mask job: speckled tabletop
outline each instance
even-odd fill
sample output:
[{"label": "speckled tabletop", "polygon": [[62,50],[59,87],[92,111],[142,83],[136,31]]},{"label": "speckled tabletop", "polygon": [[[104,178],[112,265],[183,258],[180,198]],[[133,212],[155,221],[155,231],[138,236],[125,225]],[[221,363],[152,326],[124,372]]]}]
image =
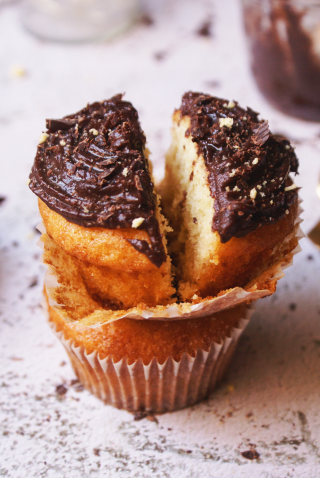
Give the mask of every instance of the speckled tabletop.
[{"label": "speckled tabletop", "polygon": [[[304,201],[303,228],[307,233],[320,218],[320,205],[315,190],[320,171],[320,124],[311,124],[288,118],[272,109],[257,91],[249,70],[239,4],[236,0],[220,1],[153,1],[151,13],[155,23],[150,25],[141,24],[122,37],[108,44],[69,46],[40,42],[23,31],[19,19],[19,3],[0,7],[0,143],[1,147],[0,210],[0,475],[12,478],[31,477],[197,477],[314,478],[320,476],[320,423],[319,408],[320,374],[319,360],[320,354],[320,253],[307,238],[301,241],[302,248],[272,297],[258,301],[254,315],[244,334],[225,380],[209,399],[189,409],[136,421],[131,414],[104,405],[79,386],[63,349],[48,327],[40,306],[44,268],[39,263],[40,252],[36,244],[38,236],[35,227],[39,221],[36,200],[26,186],[39,135],[44,128],[44,117],[57,117],[76,111],[89,101],[99,100],[124,91],[137,108],[151,149],[157,177],[163,173],[163,155],[170,142],[170,116],[185,91],[191,89],[203,91],[238,101],[259,111],[269,119],[272,131],[288,134],[302,163],[297,181]],[[206,37],[196,34],[204,21],[212,20],[212,34]]]}]

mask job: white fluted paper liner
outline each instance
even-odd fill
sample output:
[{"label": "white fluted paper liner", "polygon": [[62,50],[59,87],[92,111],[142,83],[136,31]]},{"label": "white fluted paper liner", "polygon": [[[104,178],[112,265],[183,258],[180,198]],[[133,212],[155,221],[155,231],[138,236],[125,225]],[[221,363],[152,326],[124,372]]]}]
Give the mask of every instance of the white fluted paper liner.
[{"label": "white fluted paper liner", "polygon": [[106,403],[130,411],[145,411],[157,413],[169,412],[195,404],[208,396],[214,389],[221,379],[232,357],[240,337],[247,324],[252,313],[252,309],[247,309],[246,316],[240,319],[238,327],[231,330],[230,337],[223,337],[220,343],[212,343],[208,351],[198,349],[194,357],[184,352],[180,361],[175,361],[171,356],[161,365],[154,357],[148,365],[144,365],[141,358],[128,366],[126,357],[115,363],[111,355],[101,359],[96,351],[88,354],[83,346],[78,346],[70,339],[66,339],[62,331],[57,332],[54,322],[48,322],[55,333],[64,346],[68,354],[75,372],[81,383],[92,393]]},{"label": "white fluted paper liner", "polygon": [[[248,303],[272,294],[273,291],[269,284],[276,284],[277,281],[284,276],[284,270],[292,264],[293,256],[301,250],[299,245],[277,263],[243,288],[237,287],[229,290],[215,298],[195,300],[194,303],[178,303],[165,306],[147,307],[135,307],[128,310],[121,310],[117,311],[105,310],[97,305],[96,310],[85,318],[86,322],[91,324],[90,327],[97,327],[104,323],[126,318],[142,320],[148,319],[157,320],[169,320],[186,319],[204,317],[244,303]],[[63,313],[63,308],[57,303],[55,292],[59,284],[57,280],[57,269],[49,265],[47,271],[45,278],[45,285],[48,297],[49,305]],[[301,220],[300,214],[303,210],[299,205],[299,210],[294,229],[292,233],[286,238],[284,242],[289,242],[294,236],[298,240],[305,236],[300,227]],[[42,233],[46,233],[43,222],[37,227]],[[261,288],[259,284],[268,284],[269,288]],[[80,291],[79,297],[85,293],[85,291]],[[68,320],[68,316],[64,317]]]}]

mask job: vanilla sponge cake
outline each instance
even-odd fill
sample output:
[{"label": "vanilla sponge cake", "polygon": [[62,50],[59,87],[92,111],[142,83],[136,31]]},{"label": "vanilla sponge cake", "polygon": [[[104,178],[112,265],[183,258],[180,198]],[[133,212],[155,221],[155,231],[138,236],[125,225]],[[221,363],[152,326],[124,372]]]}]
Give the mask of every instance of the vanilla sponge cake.
[{"label": "vanilla sponge cake", "polygon": [[166,237],[167,223],[161,212],[154,189],[144,134],[140,126],[137,112],[131,103],[122,100],[122,94],[108,100],[90,104],[77,113],[58,120],[47,120],[47,132],[42,134],[31,173],[29,187],[39,198],[39,208],[47,233],[57,246],[67,253],[76,265],[88,290],[96,300],[106,307],[125,309],[141,303],[151,306],[171,303],[175,291],[171,284],[171,261],[166,251]]},{"label": "vanilla sponge cake", "polygon": [[187,92],[182,99],[182,106],[173,114],[172,143],[166,158],[166,176],[160,188],[163,199],[164,210],[174,230],[169,249],[176,269],[180,300],[189,300],[196,296],[204,297],[216,295],[222,291],[237,286],[243,287],[267,268],[278,262],[298,244],[293,234],[294,225],[298,212],[298,190],[288,175],[297,172],[298,162],[289,141],[270,132],[267,122],[258,120],[258,114],[249,108],[243,109],[235,102],[217,98],[201,93]]}]

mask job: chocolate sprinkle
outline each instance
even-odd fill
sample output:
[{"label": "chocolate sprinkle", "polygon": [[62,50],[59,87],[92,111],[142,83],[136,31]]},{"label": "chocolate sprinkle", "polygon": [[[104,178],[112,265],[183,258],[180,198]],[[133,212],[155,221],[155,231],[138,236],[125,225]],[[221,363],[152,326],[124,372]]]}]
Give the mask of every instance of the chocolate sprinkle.
[{"label": "chocolate sprinkle", "polygon": [[258,114],[249,108],[243,109],[237,103],[200,93],[188,92],[182,97],[181,116],[190,116],[191,126],[186,132],[198,146],[198,153],[203,155],[208,173],[210,192],[215,201],[212,230],[218,232],[222,243],[226,243],[233,237],[242,237],[264,225],[277,222],[287,214],[290,206],[296,201],[298,188],[285,190],[292,182],[289,176],[290,172],[297,173],[298,161],[292,147],[286,138],[270,133],[267,121],[258,121]]},{"label": "chocolate sprinkle", "polygon": [[121,93],[108,100],[91,104],[77,113],[58,120],[47,120],[47,140],[39,145],[30,177],[29,187],[50,208],[72,222],[84,227],[101,227],[110,229],[131,228],[133,220],[137,218],[145,219],[139,228],[146,231],[150,238],[151,246],[147,241],[135,239],[129,241],[135,249],[146,255],[158,268],[166,259],[158,222],[155,216],[156,200],[144,150],[146,140],[139,123],[137,112],[129,102],[122,101]]}]

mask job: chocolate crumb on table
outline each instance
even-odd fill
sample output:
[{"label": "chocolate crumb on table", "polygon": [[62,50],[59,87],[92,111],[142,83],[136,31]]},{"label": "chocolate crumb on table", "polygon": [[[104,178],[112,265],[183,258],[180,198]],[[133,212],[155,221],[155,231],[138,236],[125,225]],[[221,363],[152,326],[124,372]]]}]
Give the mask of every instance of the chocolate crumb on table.
[{"label": "chocolate crumb on table", "polygon": [[248,450],[240,453],[245,458],[251,460],[257,459],[261,456],[260,455],[255,449],[250,449],[252,450]]},{"label": "chocolate crumb on table", "polygon": [[198,36],[207,37],[211,37],[212,35],[212,21],[210,20],[205,20],[202,25],[197,29],[196,33]]}]

